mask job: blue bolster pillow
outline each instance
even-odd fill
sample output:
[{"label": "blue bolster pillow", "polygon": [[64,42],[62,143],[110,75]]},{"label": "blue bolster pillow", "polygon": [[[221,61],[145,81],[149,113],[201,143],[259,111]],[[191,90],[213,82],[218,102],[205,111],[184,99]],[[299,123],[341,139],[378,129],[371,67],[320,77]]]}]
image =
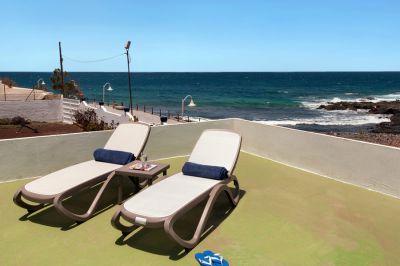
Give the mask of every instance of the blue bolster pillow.
[{"label": "blue bolster pillow", "polygon": [[228,177],[228,172],[226,168],[225,167],[213,166],[198,164],[190,162],[186,162],[183,167],[182,170],[183,174],[193,176],[206,178],[218,180],[222,180]]},{"label": "blue bolster pillow", "polygon": [[104,149],[100,148],[95,150],[93,155],[95,160],[96,161],[124,165],[131,162],[135,160],[136,158],[133,153],[121,151]]}]

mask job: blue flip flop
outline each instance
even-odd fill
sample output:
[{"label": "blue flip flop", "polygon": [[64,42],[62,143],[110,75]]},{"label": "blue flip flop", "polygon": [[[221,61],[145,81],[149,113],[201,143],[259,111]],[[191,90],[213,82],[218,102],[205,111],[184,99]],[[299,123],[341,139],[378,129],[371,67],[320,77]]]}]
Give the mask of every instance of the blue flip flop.
[{"label": "blue flip flop", "polygon": [[207,250],[202,253],[197,253],[196,252],[195,257],[197,261],[202,266],[229,266],[229,264],[220,254],[212,252],[213,251]]}]

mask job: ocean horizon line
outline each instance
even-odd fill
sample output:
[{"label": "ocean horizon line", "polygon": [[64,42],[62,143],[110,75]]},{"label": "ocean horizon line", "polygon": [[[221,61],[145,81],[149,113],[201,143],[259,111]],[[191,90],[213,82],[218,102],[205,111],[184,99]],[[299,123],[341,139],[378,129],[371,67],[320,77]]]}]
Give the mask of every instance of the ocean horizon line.
[{"label": "ocean horizon line", "polygon": [[[222,73],[400,73],[400,70],[377,70],[367,71],[363,70],[357,71],[358,70],[352,71],[342,71],[330,70],[328,71],[133,71],[130,73],[176,73],[180,74],[189,73],[197,73],[201,74],[208,73],[217,73],[215,74]],[[71,73],[127,73],[127,71],[65,71]],[[0,73],[52,73],[52,71],[10,71],[0,70]]]}]

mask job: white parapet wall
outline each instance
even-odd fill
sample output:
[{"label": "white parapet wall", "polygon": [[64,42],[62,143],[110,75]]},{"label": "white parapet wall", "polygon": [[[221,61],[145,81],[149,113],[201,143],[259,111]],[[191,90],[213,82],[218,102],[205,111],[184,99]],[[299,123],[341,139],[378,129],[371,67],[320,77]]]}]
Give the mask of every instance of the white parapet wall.
[{"label": "white parapet wall", "polygon": [[[400,149],[330,136],[280,127],[264,125],[257,123],[239,119],[226,119],[199,123],[192,123],[152,127],[149,139],[145,151],[150,160],[169,157],[188,155],[203,130],[210,128],[229,129],[239,133],[243,136],[242,150],[260,156],[300,169],[390,195],[400,198]],[[2,159],[0,166],[0,181],[43,175],[72,164],[91,159],[93,150],[104,145],[113,131],[101,131],[103,132],[80,133],[19,139],[0,140],[0,155]]]},{"label": "white parapet wall", "polygon": [[34,177],[44,175],[70,165],[92,159],[93,150],[103,146],[113,131],[104,131],[85,133],[78,133],[59,135],[32,137],[16,139],[0,140],[0,155],[1,159],[0,170],[0,181],[4,181],[29,177]]},{"label": "white parapet wall", "polygon": [[233,119],[224,119],[222,120],[197,123],[192,123],[178,124],[159,126],[152,127],[149,139],[144,152],[148,155],[149,159],[157,159],[178,156],[189,155],[201,133],[205,130],[211,128],[226,129],[233,130]]},{"label": "white parapet wall", "polygon": [[49,100],[23,101],[0,101],[0,118],[11,118],[16,116],[20,116],[33,121],[46,122],[62,122],[62,103],[60,99],[55,99],[53,100]]},{"label": "white parapet wall", "polygon": [[241,134],[243,138],[243,142],[242,149],[248,152],[282,163],[311,172],[338,180],[397,197],[400,197],[400,149],[396,148],[326,135],[298,130],[282,127],[266,125],[240,119],[234,119],[234,130]]}]

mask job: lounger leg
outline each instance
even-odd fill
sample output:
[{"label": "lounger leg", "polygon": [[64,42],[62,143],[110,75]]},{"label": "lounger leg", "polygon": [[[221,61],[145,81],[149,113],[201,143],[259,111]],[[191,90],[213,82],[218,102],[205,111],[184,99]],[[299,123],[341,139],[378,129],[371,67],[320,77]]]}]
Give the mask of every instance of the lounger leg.
[{"label": "lounger leg", "polygon": [[101,197],[104,193],[105,190],[108,186],[110,182],[116,174],[113,171],[107,178],[98,192],[96,196],[91,205],[85,214],[77,214],[67,209],[63,206],[63,200],[69,197],[75,193],[76,189],[74,188],[63,193],[55,197],[54,201],[54,205],[57,211],[62,214],[77,222],[83,222],[87,220],[92,217],[95,211]]},{"label": "lounger leg", "polygon": [[123,199],[123,183],[122,176],[119,176],[118,179],[118,204],[121,204]]},{"label": "lounger leg", "polygon": [[14,203],[19,206],[26,209],[29,212],[27,213],[31,213],[43,208],[45,205],[46,204],[42,203],[36,205],[30,204],[26,202],[22,199],[22,188],[21,188],[14,194],[13,199]]},{"label": "lounger leg", "polygon": [[121,218],[121,207],[113,216],[111,220],[111,223],[114,228],[122,232],[123,235],[126,235],[130,233],[136,229],[140,227],[141,226],[136,225],[126,226],[122,224],[120,220]]},{"label": "lounger leg", "polygon": [[234,184],[235,188],[235,190],[233,194],[231,189],[226,189],[224,190],[228,198],[232,204],[233,207],[235,207],[238,203],[240,199],[240,189],[238,180],[236,176],[232,176],[232,180]]},{"label": "lounger leg", "polygon": [[[165,221],[164,225],[164,229],[167,234],[180,245],[187,249],[190,249],[196,246],[200,240],[203,231],[215,203],[219,195],[224,191],[228,196],[235,207],[238,202],[239,198],[238,194],[235,198],[232,194],[231,188],[224,184],[222,184],[215,187],[211,192],[208,200],[196,229],[196,230],[191,240],[185,240],[178,236],[173,227],[175,223],[185,212],[179,212],[170,218]],[[236,181],[235,186],[238,190],[240,185]]]}]

